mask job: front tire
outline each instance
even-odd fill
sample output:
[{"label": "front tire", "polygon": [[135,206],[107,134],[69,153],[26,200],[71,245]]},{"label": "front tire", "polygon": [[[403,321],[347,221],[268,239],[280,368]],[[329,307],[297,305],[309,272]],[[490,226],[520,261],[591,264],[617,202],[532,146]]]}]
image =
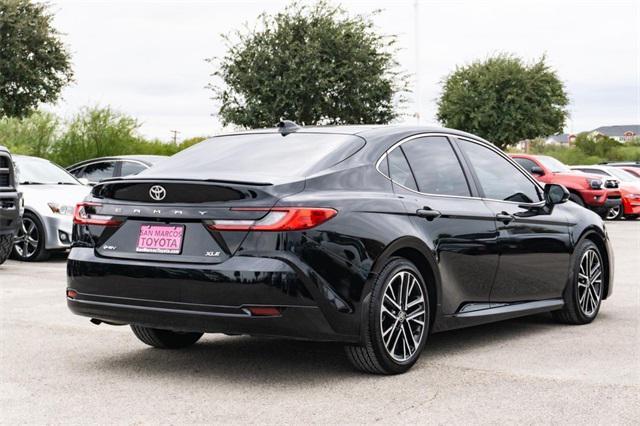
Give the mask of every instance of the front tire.
[{"label": "front tire", "polygon": [[618,205],[607,210],[605,217],[606,220],[619,220],[622,218],[623,214],[623,207],[620,205]]},{"label": "front tire", "polygon": [[193,345],[202,337],[203,333],[191,332],[177,332],[166,330],[150,328],[132,324],[130,327],[137,338],[144,343],[155,348],[168,349],[178,349],[187,347]]},{"label": "front tire", "polygon": [[49,253],[45,249],[45,245],[46,237],[43,225],[37,216],[30,212],[25,212],[22,220],[22,224],[17,233],[14,239],[13,250],[13,257],[18,260],[30,262],[41,261],[45,260],[49,258]]},{"label": "front tire", "polygon": [[572,201],[582,207],[585,207],[585,205],[581,197],[578,195],[574,193],[570,193],[569,200]]},{"label": "front tire", "polygon": [[0,265],[4,263],[7,259],[12,251],[13,245],[13,234],[6,234],[4,235],[0,235]]},{"label": "front tire", "polygon": [[573,266],[572,282],[566,287],[564,296],[565,306],[560,310],[552,312],[553,317],[559,322],[578,325],[587,324],[595,320],[600,308],[603,294],[605,271],[601,253],[598,247],[590,240],[583,240],[577,248]]},{"label": "front tire", "polygon": [[429,297],[423,277],[413,263],[403,258],[393,258],[386,264],[373,285],[367,318],[363,325],[365,341],[363,345],[350,345],[345,347],[348,358],[357,369],[365,372],[377,374],[397,374],[406,372],[414,365],[423,350],[429,333],[430,319]]}]

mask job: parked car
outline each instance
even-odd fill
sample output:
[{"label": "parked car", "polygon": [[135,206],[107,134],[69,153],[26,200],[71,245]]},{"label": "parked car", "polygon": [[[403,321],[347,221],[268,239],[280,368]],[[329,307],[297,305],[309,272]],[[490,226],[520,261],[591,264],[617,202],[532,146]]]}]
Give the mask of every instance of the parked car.
[{"label": "parked car", "polygon": [[637,177],[620,167],[616,167],[599,165],[591,165],[587,166],[572,166],[572,170],[576,170],[593,175],[600,175],[606,178],[614,178],[620,181],[620,189],[622,197],[622,204],[616,207],[612,207],[608,212],[607,219],[614,220],[623,218],[630,219],[637,219],[640,215],[640,178]]},{"label": "parked car", "polygon": [[581,206],[588,208],[598,213],[601,217],[606,218],[609,210],[621,206],[621,193],[618,188],[619,182],[614,178],[604,178],[600,175],[577,173],[571,170],[571,168],[552,157],[541,155],[511,154],[511,157],[541,183],[548,184],[552,183],[564,185],[570,192],[570,200]]},{"label": "parked car", "polygon": [[602,301],[612,293],[612,253],[601,217],[568,201],[570,193],[562,185],[550,184],[544,188],[498,148],[475,136],[450,129],[392,126],[358,126],[302,128],[285,121],[277,129],[218,136],[181,152],[137,176],[98,184],[75,212],[74,243],[68,261],[67,304],[73,313],[91,318],[93,323],[128,324],[143,343],[160,348],[181,348],[194,344],[205,332],[273,336],[345,343],[348,357],[356,367],[367,372],[389,374],[406,372],[417,360],[431,333],[548,311],[560,322],[583,325],[595,319]]},{"label": "parked car", "polygon": [[621,168],[635,176],[640,178],[640,161],[628,161],[626,162],[609,162],[599,163],[603,165]]},{"label": "parked car", "polygon": [[14,239],[13,256],[17,259],[23,261],[35,261],[47,259],[51,251],[68,249],[71,244],[72,223],[74,206],[85,198],[89,192],[90,188],[82,184],[62,168],[47,160],[35,157],[17,155],[13,157],[16,169],[16,175],[20,190],[23,194],[25,210],[22,220],[22,225]]},{"label": "parked car", "polygon": [[131,175],[135,175],[168,157],[157,155],[124,155],[122,156],[102,157],[83,161],[68,167],[67,170],[78,179],[84,180],[91,185],[96,185],[100,180]]},{"label": "parked car", "polygon": [[640,178],[640,167],[621,167],[622,169],[636,177]]},{"label": "parked car", "polygon": [[11,252],[13,245],[13,239],[20,226],[20,219],[22,215],[22,200],[21,193],[17,191],[13,164],[11,155],[8,149],[0,145],[0,264],[4,263]]}]

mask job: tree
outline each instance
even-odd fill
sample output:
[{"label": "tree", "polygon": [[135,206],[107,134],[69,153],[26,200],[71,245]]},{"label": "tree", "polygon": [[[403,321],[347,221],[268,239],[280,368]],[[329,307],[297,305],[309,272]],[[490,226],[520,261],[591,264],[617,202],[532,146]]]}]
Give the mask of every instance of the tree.
[{"label": "tree", "polygon": [[477,61],[465,67],[459,67],[443,81],[442,94],[437,103],[438,108],[437,117],[445,126],[476,134],[492,142],[500,148],[504,148],[521,140],[561,133],[568,114],[566,107],[568,103],[568,97],[563,84],[555,73],[547,64],[544,56],[532,64],[525,64],[520,58],[502,54],[483,61]]},{"label": "tree", "polygon": [[37,3],[26,0],[0,0],[0,117],[5,116],[23,117],[36,108],[39,103],[52,102],[57,99],[63,87],[71,81],[73,76],[69,55],[59,37],[60,35],[52,25],[53,16],[48,10],[48,5],[44,3]]},{"label": "tree", "polygon": [[137,134],[139,123],[133,118],[108,108],[93,107],[82,109],[68,124],[66,131],[54,148],[51,158],[62,165],[67,166],[85,159],[105,156],[118,155],[128,153],[136,153],[135,149],[142,142]]},{"label": "tree", "polygon": [[42,157],[46,157],[51,153],[61,134],[60,125],[60,121],[53,113],[38,111],[24,118],[10,117],[0,118],[0,145],[8,146],[14,154],[22,154]]},{"label": "tree", "polygon": [[223,36],[228,46],[228,54],[219,60],[219,67],[213,75],[218,78],[217,83],[208,85],[214,90],[214,99],[220,103],[219,115],[225,125],[231,123],[245,127],[271,127],[282,118],[293,120],[301,124],[339,124],[386,123],[398,116],[394,105],[403,102],[402,92],[406,89],[406,78],[398,69],[392,53],[396,38],[379,35],[374,31],[372,18],[363,16],[349,17],[342,8],[330,6],[327,2],[321,1],[312,6],[305,6],[295,3],[273,16],[262,14],[259,19],[260,30],[246,28],[229,37]]}]

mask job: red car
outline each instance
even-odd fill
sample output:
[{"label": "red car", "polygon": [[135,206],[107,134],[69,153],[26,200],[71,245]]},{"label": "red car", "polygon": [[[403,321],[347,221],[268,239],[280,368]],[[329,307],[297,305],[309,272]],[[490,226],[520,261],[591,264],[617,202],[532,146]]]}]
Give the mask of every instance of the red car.
[{"label": "red car", "polygon": [[546,184],[563,184],[570,192],[570,200],[582,206],[589,208],[605,219],[610,209],[621,206],[621,193],[618,187],[618,181],[613,178],[605,178],[599,175],[582,173],[571,170],[568,166],[552,157],[542,155],[510,154],[512,158],[526,170],[530,172],[537,180]]},{"label": "red car", "polygon": [[614,178],[620,181],[619,187],[622,197],[622,206],[610,209],[606,218],[611,220],[620,219],[623,217],[627,219],[637,219],[640,215],[640,178],[626,171],[621,167],[614,167],[606,165],[588,165],[586,166],[571,166],[572,170],[576,170],[593,175],[600,175],[603,179]]}]

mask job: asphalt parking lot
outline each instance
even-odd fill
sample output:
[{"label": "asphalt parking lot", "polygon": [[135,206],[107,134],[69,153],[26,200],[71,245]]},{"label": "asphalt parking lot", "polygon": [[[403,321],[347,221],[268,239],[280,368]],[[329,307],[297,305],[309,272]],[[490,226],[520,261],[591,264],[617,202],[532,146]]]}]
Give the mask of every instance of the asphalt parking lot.
[{"label": "asphalt parking lot", "polygon": [[244,423],[407,423],[576,423],[639,424],[640,412],[640,221],[607,224],[616,255],[616,276],[613,297],[605,301],[597,320],[589,326],[562,326],[543,315],[433,335],[417,365],[406,375],[389,377],[369,376],[354,371],[344,356],[341,346],[244,337],[206,336],[195,347],[180,351],[165,351],[148,348],[138,341],[127,327],[97,326],[68,312],[65,301],[65,260],[62,256],[45,263],[29,264],[10,261],[0,267],[0,422],[43,424]]}]

